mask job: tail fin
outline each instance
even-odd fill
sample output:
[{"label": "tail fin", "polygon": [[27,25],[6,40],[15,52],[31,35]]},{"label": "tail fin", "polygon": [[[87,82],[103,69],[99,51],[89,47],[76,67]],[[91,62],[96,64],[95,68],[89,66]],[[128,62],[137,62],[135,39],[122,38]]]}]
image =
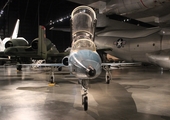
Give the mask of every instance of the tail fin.
[{"label": "tail fin", "polygon": [[[16,22],[14,30],[12,35],[10,36],[12,37],[7,37],[2,40],[4,41],[2,41],[5,46],[5,44],[6,42],[12,39],[14,39],[18,37],[19,24],[20,20],[18,19],[17,18],[17,22]],[[5,47],[4,46],[4,48],[5,48]]]},{"label": "tail fin", "polygon": [[43,26],[39,26],[39,31],[38,36],[39,34],[38,41],[38,55],[42,57],[44,59],[46,59],[47,55],[47,50],[46,43],[45,39],[46,41],[45,27]]},{"label": "tail fin", "polygon": [[11,39],[14,39],[18,37],[19,26],[20,20],[18,18],[16,23],[15,26],[13,33],[11,37]]},{"label": "tail fin", "polygon": [[5,48],[3,42],[1,38],[0,39],[0,51],[4,51]]}]

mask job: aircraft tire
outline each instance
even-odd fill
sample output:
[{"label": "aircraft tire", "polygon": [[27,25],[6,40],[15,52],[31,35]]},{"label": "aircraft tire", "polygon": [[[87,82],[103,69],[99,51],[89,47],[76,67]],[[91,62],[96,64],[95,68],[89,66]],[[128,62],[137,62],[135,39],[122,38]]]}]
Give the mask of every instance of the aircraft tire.
[{"label": "aircraft tire", "polygon": [[50,81],[50,83],[53,83],[53,76],[51,76]]},{"label": "aircraft tire", "polygon": [[17,70],[20,71],[22,70],[22,65],[17,65]]},{"label": "aircraft tire", "polygon": [[59,66],[58,71],[62,71],[62,67],[60,67]]},{"label": "aircraft tire", "polygon": [[110,84],[110,80],[106,80],[106,84]]},{"label": "aircraft tire", "polygon": [[85,95],[83,103],[84,105],[84,111],[87,111],[88,109],[88,97],[86,96]]}]

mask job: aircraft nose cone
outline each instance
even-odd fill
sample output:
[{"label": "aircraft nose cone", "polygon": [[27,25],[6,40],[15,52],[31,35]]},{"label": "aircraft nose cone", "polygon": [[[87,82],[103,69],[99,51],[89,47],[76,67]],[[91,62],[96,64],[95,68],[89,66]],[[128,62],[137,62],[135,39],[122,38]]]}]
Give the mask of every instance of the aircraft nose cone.
[{"label": "aircraft nose cone", "polygon": [[77,68],[77,71],[81,72],[78,74],[80,75],[80,73],[81,73],[81,77],[79,78],[87,78],[87,77],[91,79],[97,77],[99,74],[100,76],[101,70],[101,61],[100,57],[97,52],[96,52],[89,50],[80,50],[76,52],[71,54],[69,57],[69,62]]},{"label": "aircraft nose cone", "polygon": [[4,50],[4,54],[7,55],[12,56],[10,55],[15,55],[15,54],[17,51],[17,49],[9,47],[10,48],[7,48]]},{"label": "aircraft nose cone", "polygon": [[8,55],[12,52],[11,51],[9,48],[6,48],[4,51],[5,54]]},{"label": "aircraft nose cone", "polygon": [[96,70],[91,67],[89,67],[89,70],[87,72],[87,76],[92,77],[94,77],[96,74]]}]

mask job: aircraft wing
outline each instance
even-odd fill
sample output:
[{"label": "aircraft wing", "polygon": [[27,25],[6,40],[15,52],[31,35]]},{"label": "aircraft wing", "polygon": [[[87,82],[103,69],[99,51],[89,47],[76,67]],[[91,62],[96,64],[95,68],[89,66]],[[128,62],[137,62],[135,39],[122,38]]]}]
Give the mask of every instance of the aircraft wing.
[{"label": "aircraft wing", "polygon": [[163,27],[168,25],[169,26],[168,24],[170,23],[170,11],[169,6],[170,8],[170,3],[165,3],[167,4],[163,4],[163,5],[152,8],[142,11],[135,12],[128,14],[124,15],[127,17],[135,19],[143,22],[148,23],[159,26],[161,26],[159,25],[163,26]]},{"label": "aircraft wing", "polygon": [[160,31],[161,29],[159,27],[155,27],[151,29],[150,28],[138,29],[129,29],[131,30],[125,29],[121,30],[117,30],[114,28],[109,28],[111,29],[107,28],[106,30],[101,31],[96,34],[98,36],[104,36],[115,37],[130,38],[132,39],[133,38],[145,37],[156,32]]},{"label": "aircraft wing", "polygon": [[0,58],[0,62],[1,60],[10,61],[10,59],[8,58]]},{"label": "aircraft wing", "polygon": [[129,65],[140,65],[142,63],[103,63],[100,65],[105,66],[107,66],[108,65],[116,67],[116,66]]},{"label": "aircraft wing", "polygon": [[76,3],[90,6],[96,9],[98,9],[99,13],[107,15],[111,15],[115,14],[118,15],[123,16],[130,19],[134,19],[142,22],[151,24],[155,26],[169,26],[170,22],[170,8],[169,10],[170,5],[170,1],[166,0],[157,1],[149,0],[146,1],[142,0],[121,0],[112,0],[108,1],[104,0],[97,1],[99,0],[89,0],[85,1],[79,0],[67,0]]},{"label": "aircraft wing", "polygon": [[21,64],[19,65],[26,66],[36,66],[36,65],[40,66],[53,67],[64,67],[66,66],[61,63],[43,63],[41,64]]}]

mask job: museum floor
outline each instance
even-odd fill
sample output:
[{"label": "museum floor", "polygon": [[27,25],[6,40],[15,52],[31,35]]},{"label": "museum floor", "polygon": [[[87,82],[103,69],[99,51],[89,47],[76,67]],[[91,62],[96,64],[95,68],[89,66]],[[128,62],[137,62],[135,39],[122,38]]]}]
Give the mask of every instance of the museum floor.
[{"label": "museum floor", "polygon": [[88,111],[84,111],[82,104],[81,93],[81,87],[74,76],[69,76],[67,68],[60,72],[55,71],[56,85],[54,86],[49,86],[47,81],[50,77],[50,68],[38,68],[34,69],[26,67],[20,72],[16,72],[15,66],[1,66],[0,69],[0,120],[170,120],[170,71],[165,71],[162,74],[158,67],[143,67],[139,66],[129,67],[123,67],[119,69],[112,69],[112,79],[110,84],[105,84],[105,77],[103,72],[99,77],[90,81],[90,87],[88,92],[89,102],[89,107]]}]

